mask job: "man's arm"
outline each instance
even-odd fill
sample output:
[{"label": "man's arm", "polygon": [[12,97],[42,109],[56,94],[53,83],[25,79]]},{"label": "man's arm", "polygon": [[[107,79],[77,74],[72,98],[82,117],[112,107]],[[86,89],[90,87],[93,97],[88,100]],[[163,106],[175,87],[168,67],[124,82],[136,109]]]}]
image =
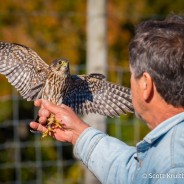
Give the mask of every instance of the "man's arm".
[{"label": "man's arm", "polygon": [[136,166],[136,161],[134,158],[136,151],[135,147],[129,146],[117,139],[109,136],[102,132],[91,127],[85,130],[80,136],[77,141],[74,147],[74,152],[75,156],[85,164],[94,175],[98,178],[101,183],[106,184],[125,184],[123,183],[129,184],[132,180],[135,172]]},{"label": "man's arm", "polygon": [[47,130],[46,125],[46,121],[50,114],[51,113],[55,114],[56,119],[61,122],[63,129],[56,128],[53,137],[59,141],[70,142],[75,145],[74,148],[74,152],[75,156],[83,162],[94,174],[102,183],[108,183],[119,184],[124,183],[128,184],[131,181],[135,171],[136,165],[136,161],[134,158],[136,151],[135,147],[128,146],[124,143],[119,140],[109,136],[104,133],[89,126],[85,123],[68,107],[64,105],[58,106],[48,102],[39,100],[35,102],[35,106],[42,106],[39,112],[40,119],[39,120],[40,123],[32,122],[30,124],[31,128],[43,132]]}]

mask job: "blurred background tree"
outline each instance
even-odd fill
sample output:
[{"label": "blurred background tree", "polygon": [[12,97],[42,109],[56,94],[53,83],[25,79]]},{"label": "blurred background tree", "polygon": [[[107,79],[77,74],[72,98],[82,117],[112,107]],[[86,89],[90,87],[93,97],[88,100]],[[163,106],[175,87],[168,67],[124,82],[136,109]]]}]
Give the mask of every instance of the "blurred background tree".
[{"label": "blurred background tree", "polygon": [[[70,60],[75,72],[85,73],[86,55],[86,9],[87,1],[83,0],[34,0],[30,1],[20,0],[8,0],[4,1],[0,0],[0,40],[4,41],[20,43],[26,45],[36,51],[47,63],[51,63],[54,58],[65,57]],[[27,125],[30,119],[34,119],[33,103],[20,100],[15,91],[4,76],[0,75],[0,170],[0,183],[4,182],[14,181],[16,177],[16,172],[18,172],[16,164],[21,161],[23,166],[29,162],[30,168],[21,170],[19,174],[19,179],[20,183],[31,183],[39,175],[33,163],[36,162],[38,152],[42,153],[42,160],[47,162],[49,172],[43,172],[44,180],[40,179],[40,183],[56,183],[55,176],[55,169],[54,165],[49,167],[48,161],[56,161],[64,165],[64,177],[66,180],[62,183],[67,183],[69,177],[76,178],[71,182],[70,179],[68,183],[77,183],[83,182],[78,178],[83,176],[82,170],[73,163],[66,165],[61,161],[65,160],[68,164],[73,158],[72,151],[72,147],[66,144],[62,144],[63,148],[59,151],[61,158],[57,161],[58,156],[56,152],[58,143],[55,143],[50,139],[39,142],[40,137],[29,133]],[[144,20],[151,18],[163,18],[169,14],[176,13],[182,14],[184,9],[184,0],[116,0],[107,0],[107,7],[108,39],[108,80],[129,86],[128,51],[128,45],[134,33],[134,26]],[[132,145],[149,131],[144,124],[139,122],[133,115],[121,116],[117,121],[118,126],[114,125],[114,119],[108,119],[108,133],[119,138]],[[13,109],[19,107],[19,113],[17,118],[20,120],[20,126],[16,135],[12,120],[15,115]],[[16,137],[23,143],[18,146],[14,141]],[[135,140],[137,129],[139,129],[139,134]],[[43,168],[37,162],[39,168]],[[76,70],[79,66],[81,70]],[[134,126],[135,122],[139,126]],[[14,101],[11,99],[15,96]],[[49,150],[46,148],[50,145]]]}]

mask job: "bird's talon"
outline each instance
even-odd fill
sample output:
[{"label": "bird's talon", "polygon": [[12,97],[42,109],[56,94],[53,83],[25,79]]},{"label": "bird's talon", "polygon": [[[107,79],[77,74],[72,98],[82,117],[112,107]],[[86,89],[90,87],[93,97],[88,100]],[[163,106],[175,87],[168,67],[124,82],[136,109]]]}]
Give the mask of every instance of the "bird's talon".
[{"label": "bird's talon", "polygon": [[56,120],[55,124],[57,128],[62,128],[62,126],[59,121]]},{"label": "bird's talon", "polygon": [[63,128],[62,125],[61,125],[59,120],[55,119],[55,117],[52,113],[49,119],[48,117],[47,123],[48,121],[47,126],[47,130],[42,134],[42,138],[43,138],[51,134],[53,134],[54,130],[54,128]]},{"label": "bird's talon", "polygon": [[42,139],[47,136],[49,135],[49,131],[47,129],[42,135]]},{"label": "bird's talon", "polygon": [[49,126],[47,130],[44,132],[43,131],[42,138],[43,138],[50,135],[50,133],[53,133],[53,129]]}]

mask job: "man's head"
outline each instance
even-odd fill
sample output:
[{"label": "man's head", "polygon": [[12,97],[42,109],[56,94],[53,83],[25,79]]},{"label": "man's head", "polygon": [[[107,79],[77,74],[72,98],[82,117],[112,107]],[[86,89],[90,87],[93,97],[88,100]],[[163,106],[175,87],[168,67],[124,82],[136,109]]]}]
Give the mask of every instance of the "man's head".
[{"label": "man's head", "polygon": [[184,107],[184,17],[175,15],[168,18],[162,21],[158,21],[154,20],[147,21],[139,25],[136,30],[135,36],[131,42],[129,47],[130,61],[130,67],[134,78],[138,80],[144,75],[150,76],[154,84],[156,89],[165,102],[175,107]]}]

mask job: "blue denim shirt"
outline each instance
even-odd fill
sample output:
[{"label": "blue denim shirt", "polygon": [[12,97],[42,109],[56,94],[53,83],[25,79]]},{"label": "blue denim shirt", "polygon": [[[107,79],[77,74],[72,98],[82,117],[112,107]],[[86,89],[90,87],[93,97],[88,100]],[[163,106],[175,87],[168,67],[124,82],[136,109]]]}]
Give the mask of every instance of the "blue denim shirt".
[{"label": "blue denim shirt", "polygon": [[91,127],[86,129],[79,137],[74,148],[74,155],[85,164],[103,184],[172,184],[184,184],[184,113],[180,113],[163,122],[145,136],[145,138],[134,147],[128,145],[115,138],[109,136],[102,132]]}]

